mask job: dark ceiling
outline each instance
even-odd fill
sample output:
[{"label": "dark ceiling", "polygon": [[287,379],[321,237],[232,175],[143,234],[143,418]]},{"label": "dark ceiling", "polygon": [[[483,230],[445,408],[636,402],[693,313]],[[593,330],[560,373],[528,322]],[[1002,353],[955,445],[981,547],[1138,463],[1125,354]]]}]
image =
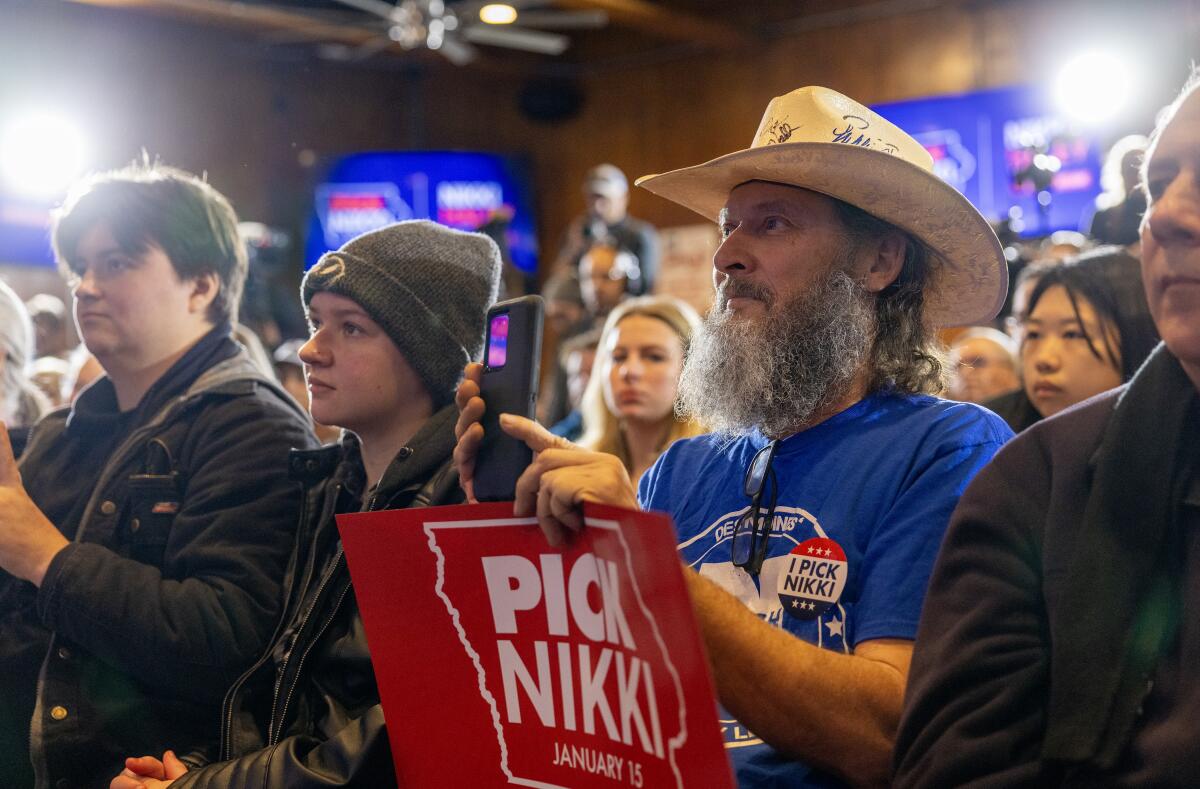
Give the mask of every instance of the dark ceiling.
[{"label": "dark ceiling", "polygon": [[[553,55],[495,45],[485,37],[502,26],[483,25],[477,17],[484,0],[61,0],[65,2],[109,8],[114,13],[164,18],[238,36],[262,48],[265,54],[310,57],[367,65],[395,65],[397,60],[432,64],[453,61],[458,65],[519,73],[583,73],[626,66],[641,66],[702,52],[737,50],[780,35],[926,9],[959,0],[631,0],[508,0],[518,8],[517,27],[561,37],[562,51]],[[436,52],[429,47],[431,20],[451,17],[455,28],[445,33],[446,44]],[[534,47],[548,43],[544,35],[533,42]]]}]

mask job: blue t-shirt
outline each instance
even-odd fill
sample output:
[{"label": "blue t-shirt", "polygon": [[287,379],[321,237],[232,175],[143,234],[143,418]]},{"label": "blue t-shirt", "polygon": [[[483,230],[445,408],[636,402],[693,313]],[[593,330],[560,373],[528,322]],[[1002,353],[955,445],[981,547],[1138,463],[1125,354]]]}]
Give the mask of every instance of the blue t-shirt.
[{"label": "blue t-shirt", "polygon": [[[759,432],[732,440],[706,436],[677,441],[641,479],[639,497],[642,508],[671,514],[679,534],[682,561],[733,594],[763,619],[821,647],[849,654],[862,641],[886,638],[914,639],[931,569],[951,513],[969,481],[1013,433],[1002,419],[981,407],[931,397],[881,393],[869,397],[820,424],[780,442],[773,463],[778,490],[766,560],[757,579],[731,564],[731,540],[735,523],[750,507],[741,485],[752,456],[769,441]],[[836,778],[780,756],[721,709],[720,714],[725,744],[742,787],[841,786]]]}]

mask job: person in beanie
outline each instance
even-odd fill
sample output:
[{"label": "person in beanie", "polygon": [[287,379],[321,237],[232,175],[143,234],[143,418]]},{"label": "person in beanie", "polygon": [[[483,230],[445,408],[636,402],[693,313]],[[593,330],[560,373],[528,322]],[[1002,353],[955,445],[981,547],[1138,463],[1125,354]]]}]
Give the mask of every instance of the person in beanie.
[{"label": "person in beanie", "polygon": [[452,400],[463,366],[482,355],[486,312],[496,297],[501,268],[500,251],[491,239],[422,220],[398,223],[366,234],[323,256],[306,276],[301,287],[312,335],[301,351],[315,421],[345,427],[341,444],[291,454],[291,471],[306,485],[306,503],[287,587],[292,590],[275,643],[228,692],[220,722],[220,747],[211,754],[131,758],[111,784],[113,789],[141,787],[264,787],[395,786],[395,775],[377,689],[358,608],[334,519],[336,513],[449,504],[462,501],[452,457],[456,411]]}]

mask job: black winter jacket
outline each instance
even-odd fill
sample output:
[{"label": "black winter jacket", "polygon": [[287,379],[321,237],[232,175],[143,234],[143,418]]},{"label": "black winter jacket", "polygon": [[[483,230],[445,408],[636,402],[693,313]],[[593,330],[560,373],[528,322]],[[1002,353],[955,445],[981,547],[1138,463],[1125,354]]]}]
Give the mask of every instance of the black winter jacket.
[{"label": "black winter jacket", "polygon": [[[1052,632],[1066,618],[1115,616],[1115,611],[1079,612],[1066,608],[1064,594],[1071,566],[1079,555],[1096,548],[1079,537],[1106,431],[1110,430],[1123,386],[1037,424],[1007,444],[970,484],[955,511],[931,579],[909,675],[905,706],[896,741],[894,785],[898,787],[996,787],[1103,786],[1107,768],[1053,761],[1044,756],[1052,689]],[[1077,672],[1108,670],[1125,677],[1119,686],[1131,689],[1107,700],[1111,706],[1089,710],[1089,716],[1105,726],[1104,747],[1109,761],[1119,755],[1142,722],[1143,704],[1153,685],[1128,660],[1123,665],[1078,667]],[[1200,531],[1200,507],[1194,494],[1178,506],[1184,533]],[[1195,778],[1196,765],[1163,766],[1159,773],[1188,772]],[[1112,721],[1128,722],[1117,729]]]},{"label": "black winter jacket", "polygon": [[[364,492],[364,475],[356,441],[347,433],[341,444],[291,455],[292,472],[307,485],[298,549],[289,568],[289,594],[285,616],[270,650],[230,689],[225,701],[218,761],[193,769],[172,784],[173,789],[252,787],[291,789],[315,787],[394,787],[395,774],[364,630],[333,516],[338,513],[461,503],[463,497],[451,461],[457,412],[453,405],[440,410],[396,457],[373,492]],[[193,753],[184,760],[196,764],[202,757]]]},{"label": "black winter jacket", "polygon": [[[227,326],[206,336],[157,382],[133,414],[118,415],[111,383],[102,378],[82,395],[76,409],[54,412],[37,425],[20,466],[27,491],[38,506],[72,514],[54,522],[73,542],[54,558],[39,589],[0,572],[0,748],[0,786],[27,786],[31,759],[38,787],[106,786],[128,755],[159,753],[166,747],[198,747],[215,740],[214,718],[225,689],[263,649],[280,614],[283,576],[293,544],[299,491],[282,464],[290,448],[316,446],[306,413],[275,384],[266,380],[227,336]],[[106,436],[103,430],[84,430],[72,421],[97,401],[99,414],[112,414],[129,432]],[[62,486],[80,485],[80,478],[90,481],[74,495]]]}]

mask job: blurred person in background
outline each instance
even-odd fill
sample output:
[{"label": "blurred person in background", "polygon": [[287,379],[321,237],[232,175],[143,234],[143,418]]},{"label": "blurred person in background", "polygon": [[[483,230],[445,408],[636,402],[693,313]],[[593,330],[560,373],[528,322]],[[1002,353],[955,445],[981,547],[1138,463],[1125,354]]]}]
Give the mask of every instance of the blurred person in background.
[{"label": "blurred person in background", "polygon": [[631,285],[639,279],[637,258],[609,240],[601,240],[592,245],[583,255],[579,263],[579,278],[582,301],[594,327],[602,324],[609,313],[633,292]]},{"label": "blurred person in background", "polygon": [[1012,291],[1010,312],[1004,319],[1004,330],[1019,349],[1023,336],[1023,322],[1028,312],[1029,298],[1041,275],[1058,265],[1061,261],[1045,261],[1038,263],[1032,263],[1023,267],[1017,276]]},{"label": "blurred person in background", "polygon": [[631,298],[613,310],[605,324],[599,344],[593,374],[584,393],[582,407],[584,434],[578,443],[585,448],[614,455],[620,459],[635,486],[642,475],[676,439],[701,435],[706,429],[695,420],[677,416],[675,410],[679,379],[692,336],[700,323],[700,318],[689,304],[669,296]]},{"label": "blurred person in background", "polygon": [[305,344],[306,340],[298,338],[293,338],[285,341],[277,347],[272,355],[275,375],[285,390],[299,403],[303,406],[308,400],[308,394],[303,373],[303,364],[298,355],[299,349]]},{"label": "blurred person in background", "polygon": [[580,290],[580,285],[576,271],[563,271],[551,275],[544,284],[542,294],[544,301],[545,333],[543,358],[549,360],[550,370],[543,375],[543,384],[537,407],[538,418],[545,424],[556,424],[566,418],[572,409],[567,392],[567,375],[562,364],[561,345],[570,339],[593,328],[593,322],[584,305]]},{"label": "blurred person in background", "polygon": [[65,359],[70,350],[70,343],[67,332],[66,307],[60,298],[49,294],[41,293],[29,299],[25,305],[32,320],[35,336],[35,346],[34,357],[52,356]]},{"label": "blurred person in background", "polygon": [[238,230],[247,253],[248,272],[238,312],[240,323],[254,333],[266,347],[275,347],[286,337],[300,336],[306,329],[303,311],[297,297],[299,281],[292,251],[292,240],[288,232],[259,222],[246,221],[239,223]]},{"label": "blurred person in background", "polygon": [[0,419],[8,429],[15,456],[20,457],[32,426],[52,405],[30,378],[29,372],[34,356],[34,329],[25,305],[7,284],[0,282],[0,387]]},{"label": "blurred person in background", "polygon": [[1041,418],[1051,416],[1073,405],[1128,381],[1159,341],[1142,286],[1138,260],[1119,247],[1107,247],[1070,260],[1043,273],[1032,290],[1023,329],[1021,350],[1023,389]]},{"label": "blurred person in background", "polygon": [[1145,193],[1138,186],[1140,168],[1148,141],[1144,135],[1129,135],[1118,140],[1109,151],[1101,172],[1102,193],[1096,198],[1096,210],[1087,233],[1096,243],[1126,246],[1137,244],[1139,240],[1139,226],[1146,207]]},{"label": "blurred person in background", "polygon": [[30,367],[30,379],[46,397],[51,408],[56,408],[69,402],[66,385],[70,375],[71,367],[69,362],[61,358],[50,356],[43,356],[35,360]]},{"label": "blurred person in background", "polygon": [[948,395],[951,399],[980,404],[998,396],[1014,391],[1020,387],[1020,381],[1017,371],[1017,352],[1012,339],[1002,332],[989,327],[974,327],[959,335],[952,343],[949,349],[951,377],[948,387]]},{"label": "blurred person in background", "polygon": [[1094,246],[1088,237],[1076,231],[1060,230],[1043,239],[1034,258],[1033,263],[1052,262],[1058,262],[1076,256]]},{"label": "blurred person in background", "polygon": [[494,241],[500,250],[504,266],[499,293],[497,297],[498,301],[519,297],[536,291],[536,277],[518,268],[512,258],[509,236],[509,230],[514,214],[514,208],[506,203],[489,210],[487,219],[474,231],[486,235]]},{"label": "blurred person in background", "polygon": [[633,283],[630,291],[634,296],[652,292],[658,268],[660,254],[658,234],[653,226],[628,215],[628,182],[623,172],[612,164],[601,164],[588,171],[583,184],[583,192],[587,210],[569,223],[552,271],[574,273],[584,253],[596,242],[607,241],[633,255],[639,263],[640,278]]},{"label": "blurred person in background", "polygon": [[269,379],[275,379],[275,369],[270,355],[255,330],[249,326],[239,322],[232,325],[232,338],[245,349],[251,360],[265,377]]},{"label": "blurred person in background", "polygon": [[558,340],[562,341],[590,328],[592,323],[588,316],[582,297],[579,279],[574,272],[565,272],[550,276],[543,287],[542,294],[545,304],[545,320],[547,326]]},{"label": "blurred person in background", "polygon": [[571,338],[562,344],[558,357],[559,368],[565,377],[567,400],[571,409],[567,416],[549,428],[553,434],[575,441],[583,434],[583,418],[580,408],[584,394],[591,376],[601,335],[601,329],[597,328]]},{"label": "blurred person in background", "polygon": [[93,382],[104,375],[104,370],[97,358],[89,352],[85,344],[81,344],[71,352],[68,358],[69,371],[63,385],[68,402],[74,402],[79,395]]},{"label": "blurred person in background", "polygon": [[[548,301],[547,308],[550,322],[556,331],[556,338],[561,342],[582,331],[602,327],[608,314],[629,295],[630,283],[639,279],[637,259],[626,250],[619,248],[611,238],[594,242],[581,256],[576,273],[555,275],[553,279],[553,302]],[[554,425],[567,418],[572,408],[567,391],[568,374],[562,366],[561,356],[557,354],[549,357],[555,361],[555,369],[549,381],[549,396],[538,413],[544,424]],[[576,293],[576,286],[582,310],[575,313],[570,300]],[[572,282],[577,273],[578,280]]]}]

